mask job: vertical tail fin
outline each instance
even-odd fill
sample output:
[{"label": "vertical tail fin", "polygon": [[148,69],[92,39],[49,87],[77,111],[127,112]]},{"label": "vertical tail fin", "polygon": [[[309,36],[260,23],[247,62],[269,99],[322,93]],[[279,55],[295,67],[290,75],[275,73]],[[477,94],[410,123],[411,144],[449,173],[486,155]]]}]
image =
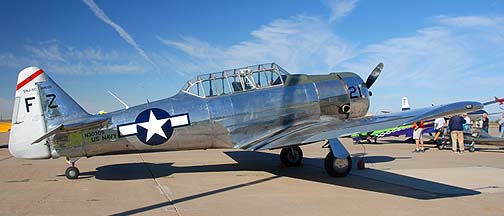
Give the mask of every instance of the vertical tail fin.
[{"label": "vertical tail fin", "polygon": [[33,143],[47,132],[63,123],[84,118],[90,115],[83,109],[50,78],[42,69],[35,67],[29,67],[24,69],[19,73],[16,88],[16,92],[9,143],[9,150],[13,156],[21,158],[37,159],[50,158],[51,156],[50,150],[46,139],[37,143]]},{"label": "vertical tail fin", "polygon": [[408,99],[407,97],[403,97],[402,100],[402,107],[401,107],[402,109],[400,110],[404,111],[409,110],[411,109],[409,105]]}]

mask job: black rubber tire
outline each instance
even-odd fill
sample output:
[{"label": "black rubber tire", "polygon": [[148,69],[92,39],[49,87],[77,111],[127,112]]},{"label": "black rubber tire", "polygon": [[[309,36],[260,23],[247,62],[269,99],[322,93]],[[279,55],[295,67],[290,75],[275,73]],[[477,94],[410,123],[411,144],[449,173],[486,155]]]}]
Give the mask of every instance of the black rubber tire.
[{"label": "black rubber tire", "polygon": [[[332,152],[329,152],[326,156],[324,163],[326,172],[331,176],[334,177],[344,177],[348,175],[352,168],[352,159],[349,155],[344,162],[344,160],[338,161],[338,165],[336,160],[341,160],[336,158],[335,158]],[[343,166],[341,167],[334,167],[336,166]]]},{"label": "black rubber tire", "polygon": [[67,179],[76,179],[78,178],[80,173],[78,168],[71,166],[73,167],[68,167],[65,172],[65,177],[66,175]]},{"label": "black rubber tire", "polygon": [[475,148],[476,147],[473,146],[469,147],[469,152],[475,152]]},{"label": "black rubber tire", "polygon": [[281,150],[280,157],[282,164],[286,165],[284,166],[291,167],[300,166],[303,158],[303,153],[300,147],[298,146],[294,146],[292,147],[284,148]]}]

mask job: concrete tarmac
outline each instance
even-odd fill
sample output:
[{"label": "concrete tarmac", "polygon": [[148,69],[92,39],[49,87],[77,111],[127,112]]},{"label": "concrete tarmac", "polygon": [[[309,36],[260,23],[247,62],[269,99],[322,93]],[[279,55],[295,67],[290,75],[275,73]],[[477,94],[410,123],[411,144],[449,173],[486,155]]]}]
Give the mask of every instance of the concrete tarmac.
[{"label": "concrete tarmac", "polygon": [[319,143],[302,147],[305,157],[302,167],[283,167],[278,157],[279,151],[249,152],[234,150],[206,150],[137,154],[84,158],[76,163],[82,174],[78,180],[67,180],[63,173],[67,166],[63,159],[37,160],[25,160],[13,158],[7,150],[8,134],[3,132],[0,136],[0,215],[229,215],[444,215],[503,215],[504,210],[504,149],[492,146],[477,146],[480,150],[473,153],[453,153],[448,150],[429,149],[424,153],[411,153],[415,145],[403,143],[401,138],[384,139],[373,145],[353,145],[349,139],[342,140],[354,157],[354,163],[359,156],[365,159],[367,168],[363,170],[353,170],[346,178],[331,178],[324,172],[323,160],[328,151]]}]

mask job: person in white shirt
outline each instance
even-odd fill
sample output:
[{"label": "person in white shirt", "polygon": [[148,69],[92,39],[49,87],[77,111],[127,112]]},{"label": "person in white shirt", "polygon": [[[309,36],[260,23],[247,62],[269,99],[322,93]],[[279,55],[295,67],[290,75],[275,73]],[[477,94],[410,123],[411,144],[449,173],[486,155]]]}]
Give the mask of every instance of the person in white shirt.
[{"label": "person in white shirt", "polygon": [[467,114],[468,113],[464,113],[463,116],[466,122],[463,127],[464,127],[464,133],[471,133],[471,129],[472,123],[471,125],[471,120]]},{"label": "person in white shirt", "polygon": [[445,121],[444,117],[439,118],[435,119],[434,123],[434,127],[436,132],[435,140],[437,145],[438,146],[442,144],[442,138],[439,138],[439,136],[443,137],[444,128],[446,125],[446,119]]},{"label": "person in white shirt", "polygon": [[435,130],[438,131],[441,129],[442,129],[446,122],[444,118],[442,117],[440,118],[435,119],[435,123],[434,121],[435,126]]}]

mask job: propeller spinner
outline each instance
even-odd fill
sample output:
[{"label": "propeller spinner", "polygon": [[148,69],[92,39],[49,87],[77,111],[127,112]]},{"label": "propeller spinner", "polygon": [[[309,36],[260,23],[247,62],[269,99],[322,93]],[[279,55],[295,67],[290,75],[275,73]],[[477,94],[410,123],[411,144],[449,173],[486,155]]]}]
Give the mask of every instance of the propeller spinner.
[{"label": "propeller spinner", "polygon": [[382,70],[384,65],[380,62],[373,70],[371,73],[368,77],[366,81],[366,85],[368,89],[372,86],[380,74]]}]

